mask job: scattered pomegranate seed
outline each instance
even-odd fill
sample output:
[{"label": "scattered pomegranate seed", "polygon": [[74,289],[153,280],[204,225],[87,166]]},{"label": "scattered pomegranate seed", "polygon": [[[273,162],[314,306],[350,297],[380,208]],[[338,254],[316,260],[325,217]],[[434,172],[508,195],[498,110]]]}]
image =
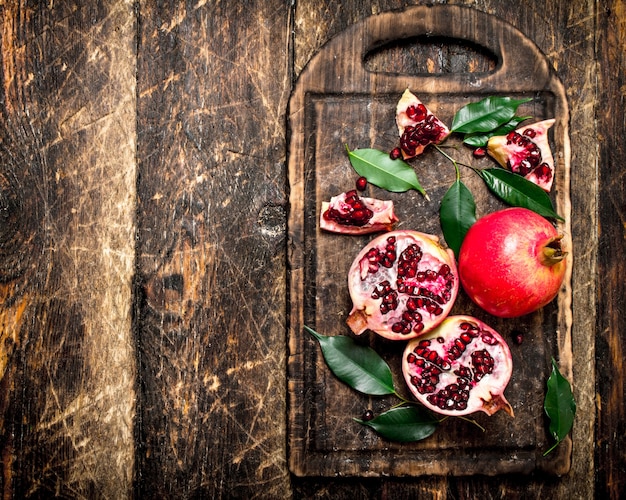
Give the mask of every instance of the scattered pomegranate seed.
[{"label": "scattered pomegranate seed", "polygon": [[367,409],[363,414],[361,418],[364,421],[370,421],[374,418],[374,414],[372,410],[371,409]]},{"label": "scattered pomegranate seed", "polygon": [[367,185],[367,179],[364,177],[362,176],[358,178],[356,182],[356,189],[360,191],[364,191],[366,189]]},{"label": "scattered pomegranate seed", "polygon": [[513,340],[516,345],[520,345],[523,343],[524,337],[523,333],[519,331],[513,331],[512,334]]},{"label": "scattered pomegranate seed", "polygon": [[477,147],[479,148],[475,148],[473,152],[473,156],[476,158],[481,158],[485,157],[487,152],[485,148],[481,147]]},{"label": "scattered pomegranate seed", "polygon": [[402,154],[401,149],[400,147],[397,147],[390,151],[390,157],[393,161],[394,160],[401,158]]}]

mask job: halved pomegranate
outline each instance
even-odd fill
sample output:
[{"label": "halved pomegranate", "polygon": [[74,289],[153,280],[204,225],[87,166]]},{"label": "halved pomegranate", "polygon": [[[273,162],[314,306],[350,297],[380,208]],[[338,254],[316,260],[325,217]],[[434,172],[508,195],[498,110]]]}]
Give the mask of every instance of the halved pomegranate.
[{"label": "halved pomegranate", "polygon": [[504,136],[494,136],[489,139],[487,149],[488,153],[502,166],[524,177],[549,192],[552,186],[554,178],[554,161],[548,139],[548,131],[555,121],[553,118],[522,127]]},{"label": "halved pomegranate", "polygon": [[448,127],[438,118],[412,93],[407,88],[396,106],[396,121],[400,137],[400,150],[394,149],[391,153],[392,158],[398,158],[402,156],[405,160],[421,154],[428,145],[441,143],[450,133]]},{"label": "halved pomegranate", "polygon": [[449,316],[435,329],[426,335],[411,341],[406,345],[402,361],[402,371],[409,389],[418,400],[427,407],[440,414],[459,416],[481,411],[491,415],[499,410],[503,410],[513,417],[513,410],[503,394],[512,374],[512,362],[510,350],[504,339],[493,329],[481,321],[471,316]]},{"label": "halved pomegranate", "polygon": [[368,328],[380,335],[391,340],[405,340],[422,335],[436,326],[449,314],[458,293],[459,283],[453,251],[442,246],[436,236],[409,230],[396,230],[377,237],[364,247],[354,260],[348,275],[348,285],[353,307],[347,320],[348,325],[355,334],[360,335]]},{"label": "halved pomegranate", "polygon": [[394,205],[392,201],[381,200],[359,196],[355,189],[331,198],[329,202],[322,202],[320,214],[320,228],[324,230],[344,234],[358,235],[391,230],[398,219],[394,211]]}]

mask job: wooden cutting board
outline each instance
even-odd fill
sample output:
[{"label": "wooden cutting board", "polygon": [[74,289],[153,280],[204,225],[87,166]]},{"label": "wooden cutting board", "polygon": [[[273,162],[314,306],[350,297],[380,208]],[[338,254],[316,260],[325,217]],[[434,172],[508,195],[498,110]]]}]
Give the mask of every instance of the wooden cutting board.
[{"label": "wooden cutting board", "polygon": [[[322,48],[301,73],[290,101],[290,147],[288,160],[290,191],[289,240],[290,289],[288,338],[289,428],[290,470],[298,476],[412,476],[431,474],[465,475],[541,472],[560,475],[569,471],[572,444],[569,438],[547,457],[542,456],[552,443],[542,405],[553,356],[558,362],[562,373],[572,381],[570,261],[565,283],[556,301],[535,314],[514,320],[495,319],[477,308],[461,292],[452,313],[474,315],[486,321],[510,340],[519,331],[525,336],[521,346],[510,342],[514,365],[513,377],[505,393],[515,410],[515,419],[501,412],[493,416],[472,415],[484,429],[458,418],[447,419],[430,438],[411,444],[390,442],[352,420],[369,408],[380,414],[399,401],[394,398],[370,398],[354,391],[335,378],[325,364],[316,341],[302,329],[306,325],[325,335],[352,335],[344,322],[351,307],[346,283],[347,271],[355,255],[372,238],[321,233],[318,224],[320,203],[341,192],[352,189],[357,176],[346,157],[345,144],[352,149],[370,147],[388,151],[399,141],[394,118],[395,106],[402,92],[408,87],[448,124],[459,107],[490,95],[533,98],[517,112],[540,119],[557,118],[550,137],[557,167],[552,195],[558,212],[566,219],[561,228],[572,256],[570,225],[568,108],[564,90],[537,45],[511,26],[490,15],[459,6],[418,7],[373,16],[343,32]],[[431,200],[414,191],[396,195],[370,186],[367,195],[394,200],[401,227],[441,235],[438,215],[440,199],[455,178],[454,166],[433,148],[412,163]],[[358,340],[373,347],[385,357],[392,369],[397,389],[405,394],[399,366],[404,343],[388,342],[369,332]],[[462,169],[462,179],[475,195],[478,216],[503,207],[470,169]],[[446,143],[456,160],[480,167],[494,166],[489,159],[475,160],[458,138],[451,137]],[[450,66],[443,71],[431,72],[441,66],[435,57],[410,63],[411,55],[429,53],[468,63]],[[410,75],[397,71],[405,67],[414,68]]]}]

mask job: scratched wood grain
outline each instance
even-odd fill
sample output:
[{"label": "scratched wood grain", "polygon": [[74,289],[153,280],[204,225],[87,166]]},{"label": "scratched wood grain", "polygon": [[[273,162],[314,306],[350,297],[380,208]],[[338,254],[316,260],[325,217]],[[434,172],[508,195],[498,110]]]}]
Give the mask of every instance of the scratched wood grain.
[{"label": "scratched wood grain", "polygon": [[595,453],[596,473],[595,479],[597,498],[623,499],[626,489],[626,455],[624,451],[626,431],[626,386],[624,382],[626,345],[626,254],[626,191],[623,166],[626,159],[624,104],[626,69],[626,2],[619,0],[602,3],[598,11],[598,24],[600,32],[607,33],[599,40],[597,68],[600,89],[597,106],[599,149],[599,178],[600,190],[597,209],[599,215],[597,252],[598,260],[598,304],[596,386],[595,402],[597,406],[596,441]]},{"label": "scratched wood grain", "polygon": [[[0,2],[0,443],[0,486],[3,498],[96,498],[161,497],[366,499],[371,498],[621,498],[626,491],[623,369],[625,318],[624,162],[623,90],[626,16],[623,0],[452,0],[499,16],[521,30],[544,50],[567,89],[571,112],[573,237],[580,258],[574,268],[574,387],[578,405],[571,473],[561,479],[515,477],[411,480],[299,480],[288,476],[286,457],[284,237],[286,204],[285,167],[285,109],[293,79],[329,38],[367,16],[417,3],[422,0],[325,0],[226,2],[70,1]],[[135,243],[134,208],[138,207],[137,275],[131,291]],[[465,59],[441,53],[441,62]],[[132,290],[134,324],[130,324]],[[135,193],[136,169],[140,194]]]},{"label": "scratched wood grain", "polygon": [[269,2],[213,2],[157,6],[154,2],[141,2],[138,67],[138,182],[137,316],[140,396],[137,425],[139,479],[136,492],[142,498],[254,498],[282,498],[288,488],[284,444],[286,402],[284,365],[285,297],[285,110],[290,88],[289,51],[289,4],[277,0]]},{"label": "scratched wood grain", "polygon": [[133,428],[135,368],[131,334],[131,284],[134,255],[134,100],[135,53],[132,42],[135,25],[131,4],[122,1],[84,8],[70,1],[38,6],[24,2],[0,3],[1,66],[0,107],[0,328],[0,449],[2,457],[0,488],[3,498],[63,498],[128,497],[134,472]]}]

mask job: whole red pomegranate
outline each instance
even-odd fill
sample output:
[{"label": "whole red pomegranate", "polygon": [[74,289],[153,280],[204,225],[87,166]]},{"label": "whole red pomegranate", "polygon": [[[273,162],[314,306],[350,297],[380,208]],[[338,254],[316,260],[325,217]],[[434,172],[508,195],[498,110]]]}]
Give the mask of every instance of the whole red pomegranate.
[{"label": "whole red pomegranate", "polygon": [[355,259],[348,273],[348,287],[353,303],[347,322],[354,333],[358,335],[369,329],[390,340],[406,340],[423,334],[435,327],[449,314],[458,293],[459,281],[453,252],[441,246],[436,236],[409,230],[396,230],[377,237],[364,247]]},{"label": "whole red pomegranate", "polygon": [[561,244],[562,237],[551,223],[531,210],[516,207],[493,212],[481,218],[471,226],[465,237],[459,252],[459,273],[462,286],[470,298],[484,310],[495,316],[506,318],[517,317],[536,311],[554,299],[563,281],[566,268],[565,253]]},{"label": "whole red pomegranate", "polygon": [[402,360],[402,371],[409,389],[420,402],[435,412],[447,415],[464,415],[480,411],[491,415],[501,409],[513,417],[513,410],[503,394],[512,374],[512,362],[510,350],[504,339],[493,329],[481,321],[471,316],[449,316],[436,328],[424,336],[410,341],[405,348]]}]

